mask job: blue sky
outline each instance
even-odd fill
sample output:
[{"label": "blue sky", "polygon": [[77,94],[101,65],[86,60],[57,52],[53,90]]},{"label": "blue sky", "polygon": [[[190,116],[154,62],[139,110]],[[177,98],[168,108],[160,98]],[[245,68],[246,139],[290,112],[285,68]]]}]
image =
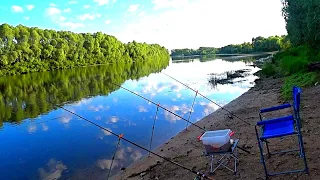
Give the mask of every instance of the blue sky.
[{"label": "blue sky", "polygon": [[28,26],[36,26],[42,28],[60,30],[70,30],[76,32],[95,32],[99,31],[116,36],[120,40],[124,42],[135,40],[142,42],[153,43],[158,43],[165,46],[170,49],[175,48],[197,48],[200,46],[213,46],[218,47],[232,43],[242,43],[246,41],[251,41],[251,38],[259,35],[263,36],[278,35],[286,34],[285,23],[281,14],[281,0],[171,0],[60,0],[1,0],[0,5],[0,23],[7,23],[11,25],[15,25],[22,24]]}]

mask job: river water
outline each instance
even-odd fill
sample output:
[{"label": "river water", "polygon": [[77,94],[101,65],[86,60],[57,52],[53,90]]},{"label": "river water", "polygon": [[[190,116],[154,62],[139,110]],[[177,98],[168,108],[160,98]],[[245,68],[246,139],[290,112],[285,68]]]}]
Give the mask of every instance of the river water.
[{"label": "river water", "polygon": [[[164,72],[176,78],[221,105],[225,105],[245,92],[254,85],[254,81],[257,77],[252,74],[260,70],[251,64],[255,57],[249,58],[220,57],[218,58],[196,59],[187,59],[170,62],[168,67],[150,70],[151,67],[118,65],[81,68],[0,78],[0,161],[0,179],[74,179],[80,179],[88,174],[97,174],[97,177],[105,177],[110,168],[111,161],[117,142],[117,138],[109,133],[94,126],[61,109],[54,107],[50,102],[61,105],[65,108],[98,124],[115,133],[123,133],[126,138],[144,147],[149,148],[153,122],[157,107],[147,101],[113,85],[107,82],[116,83],[133,91],[183,117],[187,120],[196,93],[160,72]],[[164,143],[186,127],[186,122],[163,109],[159,109],[155,127],[152,149]],[[113,174],[119,171],[122,167],[126,167],[143,156],[146,152],[127,143],[121,142],[114,161],[111,173]],[[198,95],[190,118],[190,122],[195,122],[215,111],[219,107]],[[243,75],[227,81],[209,82],[212,77],[221,78],[238,70],[245,70]]]}]

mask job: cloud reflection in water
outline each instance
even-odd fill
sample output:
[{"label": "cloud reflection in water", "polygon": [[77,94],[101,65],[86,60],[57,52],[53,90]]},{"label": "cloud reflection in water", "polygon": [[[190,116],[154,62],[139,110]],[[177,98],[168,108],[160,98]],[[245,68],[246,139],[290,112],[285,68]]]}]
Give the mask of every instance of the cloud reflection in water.
[{"label": "cloud reflection in water", "polygon": [[48,163],[47,162],[47,167],[46,169],[42,168],[39,168],[39,175],[41,180],[55,180],[60,178],[63,172],[63,171],[67,170],[67,166],[66,166],[61,162],[54,159],[50,159]]}]

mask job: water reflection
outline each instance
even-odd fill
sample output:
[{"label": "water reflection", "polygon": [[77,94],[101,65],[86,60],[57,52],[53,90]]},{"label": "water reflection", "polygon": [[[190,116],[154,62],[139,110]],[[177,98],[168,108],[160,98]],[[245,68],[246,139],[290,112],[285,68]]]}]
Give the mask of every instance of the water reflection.
[{"label": "water reflection", "polygon": [[[115,64],[84,68],[80,68],[47,72],[29,74],[5,77],[0,77],[0,125],[2,125],[2,121],[7,122],[19,122],[24,119],[29,118],[34,118],[41,114],[46,113],[54,109],[55,109],[52,104],[61,104],[67,102],[72,102],[79,101],[74,105],[88,104],[90,100],[83,98],[87,97],[101,95],[107,95],[119,88],[115,86],[111,83],[121,84],[128,79],[138,79],[151,73],[158,72],[167,66],[167,62],[158,63],[156,67],[150,60],[143,63],[129,63],[123,64],[119,63]],[[96,107],[92,107],[93,112],[101,110],[100,106]],[[114,98],[114,102],[116,102],[118,98]]]},{"label": "water reflection", "polygon": [[39,175],[41,180],[54,180],[59,179],[62,175],[63,171],[67,170],[67,166],[65,165],[61,162],[54,159],[50,159],[48,163],[46,168],[39,168]]},{"label": "water reflection", "polygon": [[[106,177],[110,168],[112,156],[118,139],[110,133],[123,134],[127,138],[146,148],[149,148],[153,122],[157,107],[153,104],[122,89],[118,89],[109,82],[119,84],[160,104],[171,111],[188,120],[190,110],[191,112],[190,121],[195,122],[216,110],[217,106],[200,96],[196,96],[194,108],[190,107],[196,94],[177,82],[160,73],[149,74],[145,71],[136,75],[137,69],[131,70],[130,66],[118,65],[111,67],[91,67],[83,69],[31,74],[8,78],[8,81],[0,78],[0,117],[5,122],[0,132],[0,158],[2,162],[0,166],[0,179],[50,179],[51,177],[65,179],[102,179]],[[257,69],[243,62],[233,61],[225,61],[221,59],[203,62],[195,58],[192,62],[178,63],[170,62],[169,67],[163,70],[166,74],[170,74],[219,104],[224,105],[248,90],[256,78],[253,74]],[[159,109],[156,122],[152,147],[157,147],[185,128],[186,122],[180,118],[162,109]],[[112,174],[119,172],[122,167],[126,167],[147,153],[121,140],[120,146],[113,163]],[[239,78],[232,83],[222,84],[217,83],[214,88],[209,81],[212,73],[222,73],[235,70],[248,69],[247,75]],[[47,100],[60,104],[64,104],[65,108],[95,122],[111,132],[102,130],[60,109],[54,108]]]}]

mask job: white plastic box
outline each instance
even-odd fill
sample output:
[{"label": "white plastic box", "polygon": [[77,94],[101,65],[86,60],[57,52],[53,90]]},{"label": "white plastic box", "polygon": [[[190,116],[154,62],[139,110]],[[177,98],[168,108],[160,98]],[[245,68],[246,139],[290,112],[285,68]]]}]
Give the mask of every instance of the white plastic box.
[{"label": "white plastic box", "polygon": [[226,129],[224,130],[208,131],[203,134],[200,138],[204,145],[207,153],[220,152],[227,151],[229,150],[231,146],[230,141],[230,133],[233,132],[229,129]]}]

